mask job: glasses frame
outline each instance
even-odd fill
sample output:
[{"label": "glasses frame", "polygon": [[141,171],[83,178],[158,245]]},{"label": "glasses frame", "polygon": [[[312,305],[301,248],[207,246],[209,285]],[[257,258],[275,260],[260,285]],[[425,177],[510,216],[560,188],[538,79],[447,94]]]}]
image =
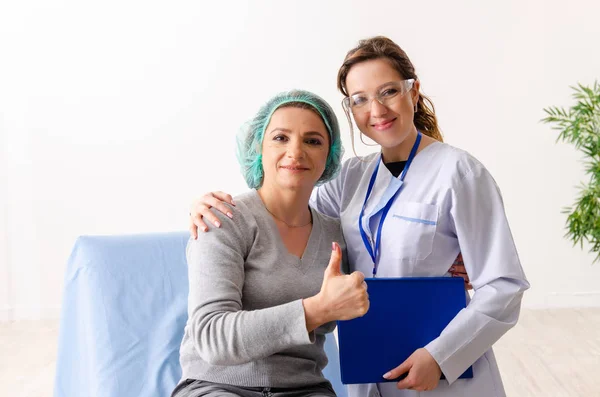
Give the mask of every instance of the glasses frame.
[{"label": "glasses frame", "polygon": [[[353,113],[365,113],[371,106],[373,100],[375,100],[383,106],[388,106],[384,103],[385,99],[381,97],[380,92],[375,95],[369,95],[367,100],[364,104],[357,106],[352,105],[352,96],[348,96],[342,99],[342,106],[344,110],[347,114],[351,112]],[[414,86],[416,79],[406,79],[398,82],[390,82],[393,83],[400,83],[403,87],[403,91],[388,99],[393,99],[397,97],[399,99],[411,91]],[[388,83],[382,87],[385,87],[389,83]]]}]

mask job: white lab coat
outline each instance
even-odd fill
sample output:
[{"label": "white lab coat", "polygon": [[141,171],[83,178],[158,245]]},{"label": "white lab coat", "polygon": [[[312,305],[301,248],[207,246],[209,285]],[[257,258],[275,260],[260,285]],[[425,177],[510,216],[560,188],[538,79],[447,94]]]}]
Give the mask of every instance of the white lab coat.
[{"label": "white lab coat", "polygon": [[[350,397],[392,396],[397,397],[435,396],[478,397],[506,396],[491,345],[517,323],[523,293],[529,286],[522,269],[508,224],[499,190],[490,174],[480,162],[466,152],[437,141],[424,148],[415,157],[403,182],[393,176],[384,165],[380,164],[374,186],[364,213],[363,226],[370,238],[375,239],[380,217],[380,210],[403,184],[402,190],[396,197],[383,225],[377,277],[422,276],[448,276],[447,271],[460,251],[474,289],[473,298],[443,331],[441,335],[425,347],[438,363],[447,380],[441,380],[436,390],[425,392],[396,389],[396,382],[365,385],[349,385]],[[346,243],[350,270],[358,270],[371,277],[373,264],[360,235],[358,222],[369,182],[376,165],[380,160],[380,154],[374,154],[363,159],[353,158],[345,162],[339,176],[334,180],[314,190],[311,204],[325,214],[340,218]],[[473,379],[456,379],[472,364],[474,375]]]}]

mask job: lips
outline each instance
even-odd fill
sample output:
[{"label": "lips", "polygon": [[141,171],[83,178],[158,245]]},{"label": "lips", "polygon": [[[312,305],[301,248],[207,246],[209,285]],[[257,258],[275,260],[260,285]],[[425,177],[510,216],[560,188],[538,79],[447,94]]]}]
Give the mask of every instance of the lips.
[{"label": "lips", "polygon": [[392,118],[394,119],[391,119],[372,124],[372,127],[379,131],[383,131],[386,130],[392,126],[396,119],[397,118]]},{"label": "lips", "polygon": [[298,172],[310,170],[308,168],[300,166],[281,166],[280,168],[293,172]]}]

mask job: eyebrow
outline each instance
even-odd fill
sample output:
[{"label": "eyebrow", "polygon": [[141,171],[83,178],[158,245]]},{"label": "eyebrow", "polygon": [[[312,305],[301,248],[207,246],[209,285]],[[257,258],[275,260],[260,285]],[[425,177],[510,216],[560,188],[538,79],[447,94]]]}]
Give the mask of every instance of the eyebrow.
[{"label": "eyebrow", "polygon": [[325,137],[321,132],[315,131],[310,131],[305,133],[305,136],[318,136],[323,138]]},{"label": "eyebrow", "polygon": [[[318,136],[325,139],[325,135],[323,133],[316,131],[309,131],[304,133],[304,136]],[[285,128],[279,127],[275,128],[269,132],[269,136],[276,132],[282,132],[291,133],[291,130]]]},{"label": "eyebrow", "polygon": [[[383,84],[379,86],[375,89],[376,92],[389,85],[395,83],[395,81],[390,81],[388,82]],[[353,93],[352,93],[348,96],[352,96],[360,93],[364,93],[364,90],[360,91],[357,91]]]},{"label": "eyebrow", "polygon": [[291,131],[291,130],[279,127],[277,127],[275,128],[268,133],[271,134],[272,134],[278,131],[290,133]]}]

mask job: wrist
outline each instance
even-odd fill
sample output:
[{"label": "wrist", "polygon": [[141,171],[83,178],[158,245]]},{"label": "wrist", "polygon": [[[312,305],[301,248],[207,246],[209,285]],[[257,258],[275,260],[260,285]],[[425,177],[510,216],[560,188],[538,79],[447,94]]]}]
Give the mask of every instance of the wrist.
[{"label": "wrist", "polygon": [[310,332],[329,321],[327,318],[325,310],[323,310],[323,306],[321,297],[320,293],[316,295],[302,300],[304,309],[307,331]]}]

